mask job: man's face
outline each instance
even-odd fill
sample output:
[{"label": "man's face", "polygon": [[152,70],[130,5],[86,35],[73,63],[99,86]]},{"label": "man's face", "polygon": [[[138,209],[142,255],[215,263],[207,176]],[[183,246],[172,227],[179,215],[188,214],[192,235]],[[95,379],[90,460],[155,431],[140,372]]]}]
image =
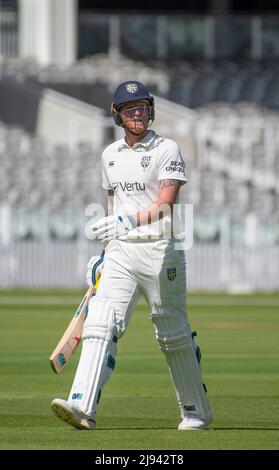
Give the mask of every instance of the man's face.
[{"label": "man's face", "polygon": [[125,127],[126,128],[135,134],[140,134],[146,130],[148,126],[149,122],[150,110],[150,104],[145,100],[136,100],[122,105],[119,111],[121,116],[122,121]]}]

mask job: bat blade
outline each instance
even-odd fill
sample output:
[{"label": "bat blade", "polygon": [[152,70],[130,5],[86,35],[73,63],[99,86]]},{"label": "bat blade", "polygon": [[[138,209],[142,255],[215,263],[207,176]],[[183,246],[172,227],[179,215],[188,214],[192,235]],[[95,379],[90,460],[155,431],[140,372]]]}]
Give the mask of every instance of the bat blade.
[{"label": "bat blade", "polygon": [[86,312],[88,304],[91,298],[95,293],[96,289],[96,285],[89,287],[66,330],[55,348],[52,353],[50,357],[50,364],[54,372],[58,374],[65,366],[75,351],[80,341],[84,322],[86,317]]}]

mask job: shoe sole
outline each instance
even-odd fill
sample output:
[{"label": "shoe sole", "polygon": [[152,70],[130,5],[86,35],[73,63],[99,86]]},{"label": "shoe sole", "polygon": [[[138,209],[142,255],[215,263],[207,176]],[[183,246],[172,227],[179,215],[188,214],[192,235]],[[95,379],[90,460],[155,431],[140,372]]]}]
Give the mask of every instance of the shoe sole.
[{"label": "shoe sole", "polygon": [[202,430],[206,430],[207,428],[207,426],[203,426],[205,427],[192,427],[182,428],[178,428],[179,431],[186,431],[191,430],[189,431],[193,430],[197,431]]},{"label": "shoe sole", "polygon": [[204,430],[208,429],[209,424],[213,421],[213,419],[209,419],[211,420],[207,420],[209,421],[207,422],[202,426],[198,427],[184,427],[186,428],[181,427],[181,429],[178,425],[178,429],[179,431],[196,430]]},{"label": "shoe sole", "polygon": [[52,402],[51,407],[52,410],[56,416],[65,422],[74,427],[80,430],[94,430],[83,426],[78,418],[76,418],[72,411],[67,409],[66,407],[61,404],[56,402]]}]

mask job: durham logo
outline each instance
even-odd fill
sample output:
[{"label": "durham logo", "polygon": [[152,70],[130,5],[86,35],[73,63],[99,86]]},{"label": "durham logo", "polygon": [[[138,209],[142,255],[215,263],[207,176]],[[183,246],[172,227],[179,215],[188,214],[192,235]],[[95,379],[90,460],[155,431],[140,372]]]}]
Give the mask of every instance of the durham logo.
[{"label": "durham logo", "polygon": [[167,271],[167,276],[170,281],[173,281],[176,277],[176,268],[168,268]]},{"label": "durham logo", "polygon": [[137,84],[135,83],[130,83],[126,85],[126,88],[129,93],[136,93],[138,89]]},{"label": "durham logo", "polygon": [[142,169],[146,169],[149,165],[151,160],[151,156],[143,156],[141,160],[141,166],[144,168]]}]

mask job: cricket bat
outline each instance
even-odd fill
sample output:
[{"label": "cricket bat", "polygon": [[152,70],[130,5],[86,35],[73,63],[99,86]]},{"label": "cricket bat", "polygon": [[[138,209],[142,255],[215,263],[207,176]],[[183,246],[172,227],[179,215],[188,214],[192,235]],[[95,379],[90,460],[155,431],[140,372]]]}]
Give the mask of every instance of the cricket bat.
[{"label": "cricket bat", "polygon": [[84,322],[86,317],[88,304],[91,297],[95,294],[99,281],[100,277],[96,282],[94,286],[90,286],[85,294],[72,319],[65,332],[50,356],[50,364],[54,372],[58,374],[65,366],[75,351],[80,341]]}]

